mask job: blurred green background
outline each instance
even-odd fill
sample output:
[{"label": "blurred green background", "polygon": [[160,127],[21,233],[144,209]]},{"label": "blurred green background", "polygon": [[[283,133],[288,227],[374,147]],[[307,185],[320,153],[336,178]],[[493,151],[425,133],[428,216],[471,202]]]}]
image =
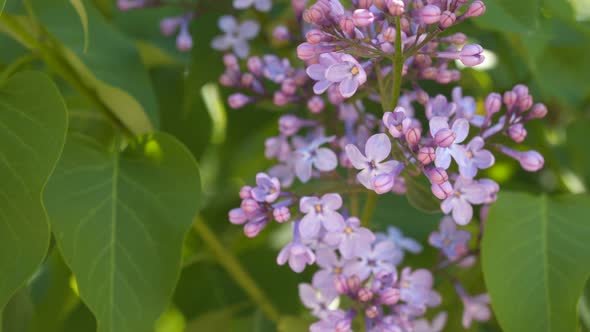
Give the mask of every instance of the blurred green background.
[{"label": "blurred green background", "polygon": [[[218,87],[217,79],[224,70],[220,54],[209,47],[211,39],[220,33],[216,25],[218,17],[231,11],[231,0],[201,1],[207,9],[190,25],[195,47],[189,54],[176,51],[174,38],[161,37],[158,20],[181,12],[171,7],[119,12],[111,0],[85,1],[88,18],[88,54],[84,50],[84,33],[76,11],[64,1],[37,0],[34,8],[39,21],[70,51],[84,58],[89,75],[132,94],[161,129],[176,136],[192,151],[200,163],[206,197],[200,219],[211,228],[231,255],[235,255],[283,317],[278,325],[270,321],[219,262],[215,249],[203,241],[203,234],[195,230],[187,237],[182,273],[171,305],[154,328],[155,332],[239,331],[304,331],[309,317],[298,301],[297,284],[311,280],[311,271],[298,275],[274,262],[288,234],[289,228],[273,225],[255,239],[247,239],[240,228],[229,224],[226,212],[239,204],[238,190],[242,185],[253,182],[255,174],[272,165],[264,157],[264,139],[277,133],[277,118],[284,112],[251,106],[237,111],[226,109],[225,100],[230,91]],[[489,92],[505,92],[519,82],[528,85],[536,101],[545,103],[550,111],[546,120],[532,123],[525,145],[538,150],[545,156],[546,168],[538,174],[525,174],[513,160],[499,158],[497,166],[486,174],[506,188],[547,193],[585,192],[590,184],[590,150],[587,137],[590,127],[590,0],[487,0],[488,12],[483,16],[452,29],[463,32],[486,49],[492,59],[485,68],[465,69],[460,83],[465,93],[475,96],[481,104]],[[4,331],[95,331],[95,319],[77,296],[75,283],[57,250],[53,250],[32,281],[10,303],[4,315]],[[381,197],[372,223],[380,230],[391,224],[400,227],[423,243],[441,216],[422,214],[409,205],[404,197]],[[46,69],[59,84],[70,109],[70,125],[103,132],[87,115],[98,107],[105,95],[89,96],[80,92],[84,90],[58,73],[35,53],[25,67]],[[268,17],[258,17],[266,24],[254,47],[256,55],[274,51],[291,58],[293,64],[301,65],[289,44],[272,51],[270,33],[276,24],[292,24],[289,1],[273,0],[275,7]],[[24,47],[0,33],[0,70],[29,52]],[[453,295],[445,299],[442,309],[449,311],[451,323],[447,331],[459,331],[462,306]],[[462,276],[473,294],[484,290],[480,271],[476,268]],[[427,249],[425,255],[409,258],[407,264],[417,267],[431,265],[434,251]],[[14,15],[27,15],[21,0],[7,0],[5,12]],[[431,96],[441,92],[449,96],[452,87],[428,84],[424,86]],[[500,331],[494,322],[472,326],[471,331]],[[122,109],[135,107],[127,99],[113,97],[111,101]],[[451,285],[440,280],[443,295],[452,293]],[[396,206],[395,214],[387,208]]]}]

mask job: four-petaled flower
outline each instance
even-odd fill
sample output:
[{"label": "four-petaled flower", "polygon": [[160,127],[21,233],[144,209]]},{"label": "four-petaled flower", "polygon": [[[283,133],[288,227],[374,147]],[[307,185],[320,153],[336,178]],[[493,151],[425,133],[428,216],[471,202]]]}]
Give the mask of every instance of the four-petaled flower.
[{"label": "four-petaled flower", "polygon": [[233,51],[238,57],[243,58],[248,56],[250,49],[247,41],[254,38],[258,35],[260,28],[259,24],[257,22],[250,20],[244,21],[243,23],[239,24],[233,16],[226,15],[221,17],[218,22],[219,28],[226,34],[213,39],[212,46],[214,49],[224,51],[229,49],[233,49]]},{"label": "four-petaled flower", "polygon": [[323,292],[321,288],[317,288],[309,284],[302,283],[304,284],[299,284],[299,295],[301,300],[306,307],[312,310],[312,314],[317,317],[321,319],[327,317],[330,311],[329,311],[328,307],[334,299],[336,297],[328,295]]},{"label": "four-petaled flower", "polygon": [[332,53],[324,53],[320,55],[318,64],[313,64],[307,68],[307,72],[310,77],[318,82],[314,86],[314,93],[320,94],[326,91],[332,84],[338,84],[340,94],[345,98],[352,97],[356,92],[359,86],[365,83],[367,79],[366,72],[360,63],[352,56],[348,54]]},{"label": "four-petaled flower", "polygon": [[466,295],[461,297],[464,305],[464,309],[462,321],[463,325],[466,329],[470,327],[473,320],[477,321],[484,322],[489,320],[491,316],[491,311],[489,307],[490,299],[488,294],[482,294],[477,296],[471,297]]},{"label": "four-petaled flower", "polygon": [[334,170],[338,164],[338,159],[335,153],[331,150],[327,148],[319,148],[323,144],[332,141],[333,137],[326,138],[324,137],[314,139],[310,144],[299,149],[294,154],[294,163],[295,173],[302,182],[308,182],[312,175],[312,166],[323,172]]},{"label": "four-petaled flower", "polygon": [[345,147],[347,155],[353,166],[357,169],[362,171],[357,174],[357,180],[367,188],[370,189],[374,189],[371,182],[373,178],[381,174],[393,172],[396,167],[400,164],[398,161],[394,160],[383,162],[389,155],[391,151],[391,142],[386,134],[377,134],[370,137],[366,143],[365,148],[365,155],[363,155],[355,145],[349,144]]},{"label": "four-petaled flower", "polygon": [[429,122],[431,134],[437,145],[436,152],[435,166],[447,169],[449,168],[451,161],[451,156],[457,159],[458,150],[460,149],[459,143],[463,142],[467,137],[469,130],[469,122],[462,118],[455,120],[451,128],[449,128],[448,119],[444,117],[433,117]]},{"label": "four-petaled flower", "polygon": [[357,259],[351,261],[344,266],[344,273],[349,276],[356,275],[362,280],[366,280],[371,274],[377,275],[379,273],[395,273],[396,269],[392,261],[394,253],[395,244],[390,241],[382,241],[375,244],[372,248],[366,249],[364,251],[357,254]]},{"label": "four-petaled flower", "polygon": [[272,8],[272,4],[271,0],[234,0],[233,3],[233,7],[239,10],[246,9],[252,6],[253,6],[259,11],[263,12],[267,12]]},{"label": "four-petaled flower", "polygon": [[385,126],[389,131],[392,137],[397,138],[401,137],[411,128],[412,124],[412,119],[406,116],[404,109],[401,107],[396,107],[394,112],[386,112],[383,116],[383,122]]},{"label": "four-petaled flower", "polygon": [[456,159],[460,172],[461,176],[468,178],[472,178],[476,176],[479,169],[485,169],[491,167],[495,162],[495,157],[490,151],[483,149],[485,144],[484,140],[480,136],[476,136],[464,147],[459,147],[456,152]]},{"label": "four-petaled flower", "polygon": [[433,246],[442,250],[443,253],[452,261],[462,257],[468,252],[468,243],[471,238],[471,233],[465,230],[457,229],[456,223],[449,217],[445,217],[441,222],[439,226],[439,232],[433,232],[429,238],[429,243]]},{"label": "four-petaled flower", "polygon": [[330,232],[324,236],[324,240],[327,244],[338,248],[341,254],[345,258],[352,258],[359,254],[370,250],[371,245],[375,239],[375,235],[368,229],[360,226],[360,220],[355,217],[350,217],[345,222],[342,228],[336,231]]},{"label": "four-petaled flower", "polygon": [[317,197],[303,197],[300,201],[300,211],[306,214],[302,219],[299,225],[299,229],[300,233],[304,239],[310,239],[316,237],[319,233],[322,226],[328,231],[336,231],[343,228],[344,220],[341,214],[336,211],[342,206],[342,198],[337,194],[325,194],[321,199]]},{"label": "four-petaled flower", "polygon": [[251,194],[254,199],[259,202],[274,203],[272,202],[276,201],[280,194],[280,184],[279,180],[275,177],[271,177],[264,173],[257,173],[256,180],[257,186],[251,190]]},{"label": "four-petaled flower", "polygon": [[458,177],[453,186],[453,193],[441,203],[441,210],[446,214],[452,212],[453,218],[458,225],[466,225],[471,221],[473,214],[473,208],[471,204],[484,204],[489,197],[490,193],[487,186],[466,178]]},{"label": "four-petaled flower", "polygon": [[416,254],[420,253],[423,249],[421,244],[415,240],[409,237],[404,237],[404,236],[400,229],[393,226],[388,226],[385,234],[380,233],[376,236],[378,241],[387,240],[392,241],[395,245],[395,253],[393,257],[393,263],[397,265],[402,262],[406,251]]}]

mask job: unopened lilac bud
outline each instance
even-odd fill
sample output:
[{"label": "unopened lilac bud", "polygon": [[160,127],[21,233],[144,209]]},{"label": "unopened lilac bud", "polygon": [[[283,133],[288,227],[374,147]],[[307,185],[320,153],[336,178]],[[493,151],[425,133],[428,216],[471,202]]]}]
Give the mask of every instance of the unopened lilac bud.
[{"label": "unopened lilac bud", "polygon": [[303,125],[303,121],[297,117],[293,115],[285,115],[280,117],[279,122],[279,130],[283,135],[287,136],[291,136],[297,133],[302,126]]},{"label": "unopened lilac bud", "polygon": [[527,134],[527,132],[523,125],[521,123],[510,126],[507,131],[508,135],[516,142],[519,143],[523,142],[526,138]]},{"label": "unopened lilac bud", "polygon": [[450,70],[442,69],[438,71],[436,77],[436,81],[442,84],[447,84],[451,82],[453,77],[452,78],[452,73]]},{"label": "unopened lilac bud", "polygon": [[371,184],[373,187],[374,191],[378,194],[383,194],[387,193],[391,191],[395,183],[395,177],[391,174],[385,173],[387,174],[381,174],[375,177],[371,180]]},{"label": "unopened lilac bud", "polygon": [[386,27],[382,32],[382,36],[384,41],[391,43],[394,43],[396,39],[396,31],[394,27]]},{"label": "unopened lilac bud", "polygon": [[369,10],[367,9],[358,9],[353,12],[353,21],[354,25],[360,27],[364,27],[368,26],[372,24],[375,18],[374,14]]},{"label": "unopened lilac bud", "polygon": [[533,109],[528,113],[527,118],[528,119],[539,119],[543,118],[547,115],[548,111],[545,105],[541,103],[539,103],[534,105]]},{"label": "unopened lilac bud", "polygon": [[244,233],[247,237],[251,238],[255,237],[264,229],[267,224],[267,220],[263,220],[261,221],[252,221],[247,223],[244,227]]},{"label": "unopened lilac bud", "polygon": [[483,1],[477,0],[469,4],[468,8],[464,14],[467,17],[478,17],[484,14],[486,10],[486,7]]},{"label": "unopened lilac bud", "polygon": [[355,24],[352,18],[348,17],[342,17],[339,22],[339,26],[342,31],[346,34],[350,36],[352,36],[354,32]]},{"label": "unopened lilac bud", "polygon": [[527,86],[523,84],[519,84],[513,87],[512,92],[513,90],[516,94],[518,99],[521,99],[529,95],[529,90]]},{"label": "unopened lilac bud", "polygon": [[241,209],[245,212],[250,215],[256,212],[260,207],[260,205],[253,199],[246,199],[242,201],[241,205]]},{"label": "unopened lilac bud", "polygon": [[312,29],[306,33],[306,39],[308,43],[313,44],[317,44],[323,41],[326,35],[325,33],[320,30],[316,29]]},{"label": "unopened lilac bud", "polygon": [[435,152],[434,148],[430,147],[421,147],[418,151],[417,157],[418,159],[423,165],[427,165],[433,162],[435,158]]},{"label": "unopened lilac bud", "polygon": [[358,291],[357,295],[358,299],[362,302],[370,302],[373,297],[373,293],[370,289],[366,288],[362,288]]},{"label": "unopened lilac bud", "polygon": [[503,100],[505,104],[506,104],[508,108],[512,108],[512,107],[516,102],[518,97],[516,93],[513,91],[508,91],[504,93]]},{"label": "unopened lilac bud", "polygon": [[502,106],[502,97],[500,94],[496,93],[490,93],[486,98],[484,105],[486,111],[486,115],[490,117],[494,114],[500,111],[500,110]]},{"label": "unopened lilac bud", "polygon": [[416,91],[416,99],[419,104],[424,105],[429,101],[430,98],[427,92],[423,90],[420,89]]},{"label": "unopened lilac bud", "polygon": [[277,106],[285,106],[288,102],[289,101],[287,96],[282,92],[280,91],[276,91],[273,96],[273,103]]},{"label": "unopened lilac bud", "polygon": [[410,129],[405,133],[405,138],[408,143],[411,147],[413,147],[417,146],[420,141],[421,137],[421,132],[420,128],[415,127]]},{"label": "unopened lilac bud", "polygon": [[325,103],[323,99],[318,96],[314,96],[308,101],[307,105],[310,111],[311,112],[315,114],[321,113],[324,109],[325,107]]},{"label": "unopened lilac bud", "polygon": [[245,199],[252,198],[252,194],[251,193],[252,187],[248,186],[243,186],[241,189],[239,194],[240,198],[244,200]]},{"label": "unopened lilac bud", "polygon": [[455,34],[451,36],[451,42],[456,45],[462,45],[466,43],[467,41],[467,37],[465,34],[461,33],[455,33]]},{"label": "unopened lilac bud", "polygon": [[387,0],[373,0],[373,5],[379,9],[384,10],[386,9],[387,4]]},{"label": "unopened lilac bud", "polygon": [[234,109],[237,109],[241,108],[251,102],[252,100],[251,98],[243,94],[239,93],[235,93],[235,94],[230,95],[228,99],[229,106]]},{"label": "unopened lilac bud", "polygon": [[252,86],[255,80],[255,76],[250,73],[245,73],[241,78],[241,85],[247,88],[253,87]]},{"label": "unopened lilac bud", "polygon": [[443,28],[448,28],[452,26],[455,23],[456,19],[456,15],[452,12],[447,10],[443,12],[440,17],[440,26]]},{"label": "unopened lilac bud", "polygon": [[369,9],[373,4],[373,0],[359,0],[358,3],[358,8],[365,9]]},{"label": "unopened lilac bud", "polygon": [[365,314],[367,318],[372,319],[378,317],[379,313],[379,309],[375,306],[374,305],[365,309]]},{"label": "unopened lilac bud", "polygon": [[273,39],[279,42],[284,42],[289,41],[290,37],[290,34],[288,28],[284,26],[281,25],[274,28],[272,33]]},{"label": "unopened lilac bud", "polygon": [[451,129],[447,128],[443,128],[436,133],[434,139],[435,144],[440,147],[449,147],[455,141],[456,135]]},{"label": "unopened lilac bud", "polygon": [[379,302],[386,305],[392,305],[397,304],[400,298],[400,293],[399,289],[390,287],[383,289],[379,294]]},{"label": "unopened lilac bud", "polygon": [[530,109],[533,105],[533,100],[532,96],[528,95],[518,99],[518,107],[521,111],[525,111]]},{"label": "unopened lilac bud", "polygon": [[474,44],[469,44],[464,46],[460,53],[459,60],[466,66],[475,66],[481,64],[486,58],[482,55],[483,49],[480,45]]},{"label": "unopened lilac bud", "polygon": [[387,7],[390,14],[394,16],[401,16],[405,11],[405,3],[401,0],[390,0]]},{"label": "unopened lilac bud", "polygon": [[434,24],[440,22],[441,10],[438,6],[432,5],[427,5],[420,10],[420,17],[423,23],[426,24]]},{"label": "unopened lilac bud", "polygon": [[291,96],[295,94],[297,87],[295,80],[290,78],[284,80],[281,85],[281,90],[284,94],[288,95],[292,95]]},{"label": "unopened lilac bud", "polygon": [[334,283],[334,285],[338,293],[344,295],[349,294],[350,291],[348,287],[348,278],[343,275],[339,275],[335,278]]},{"label": "unopened lilac bud", "polygon": [[313,44],[307,43],[301,43],[297,48],[297,54],[298,58],[304,61],[308,61],[313,59],[317,56],[316,52],[316,48]]},{"label": "unopened lilac bud", "polygon": [[311,24],[319,24],[324,19],[324,15],[322,11],[312,6],[311,8],[303,12],[303,19],[307,22]]},{"label": "unopened lilac bud", "polygon": [[530,172],[534,172],[538,171],[543,168],[544,164],[544,159],[542,155],[536,151],[532,150],[531,151],[527,151],[520,154],[519,161],[523,169]]},{"label": "unopened lilac bud", "polygon": [[427,67],[429,68],[425,68],[422,72],[422,76],[426,79],[436,79],[438,74],[438,69],[433,67]]},{"label": "unopened lilac bud", "polygon": [[442,200],[447,198],[451,196],[453,193],[453,188],[450,182],[447,181],[440,184],[432,184],[431,189],[432,193],[438,198]]},{"label": "unopened lilac bud", "polygon": [[289,221],[291,217],[290,211],[288,208],[283,206],[284,207],[280,207],[273,210],[273,215],[276,221],[280,223],[283,223]]},{"label": "unopened lilac bud", "polygon": [[123,11],[127,11],[133,9],[138,9],[142,8],[147,5],[146,0],[118,0],[117,3],[119,10]]},{"label": "unopened lilac bud", "polygon": [[350,293],[355,294],[357,293],[360,288],[361,284],[361,281],[359,277],[355,275],[351,276],[346,279],[347,287]]},{"label": "unopened lilac bud", "polygon": [[176,40],[176,44],[177,48],[181,51],[188,51],[192,49],[193,45],[193,40],[188,29],[188,22],[186,22],[181,25],[181,29],[179,34],[178,35]]},{"label": "unopened lilac bud", "polygon": [[165,18],[160,21],[160,27],[161,33],[165,36],[170,36],[175,33],[178,28],[184,19],[181,17],[167,17],[169,18]]},{"label": "unopened lilac bud", "polygon": [[428,175],[431,182],[437,184],[441,184],[448,181],[448,176],[447,172],[443,168],[438,167],[434,168],[433,168],[428,171]]},{"label": "unopened lilac bud", "polygon": [[248,219],[248,217],[244,210],[240,208],[236,208],[229,211],[229,221],[233,224],[240,225],[246,223]]},{"label": "unopened lilac bud", "polygon": [[252,56],[254,57],[250,57],[247,61],[247,67],[250,72],[255,75],[258,76],[262,75],[264,66],[263,62],[261,58],[256,56]]},{"label": "unopened lilac bud", "polygon": [[231,87],[237,85],[238,83],[235,78],[235,77],[226,73],[225,73],[220,76],[219,81],[221,85],[227,87]]}]

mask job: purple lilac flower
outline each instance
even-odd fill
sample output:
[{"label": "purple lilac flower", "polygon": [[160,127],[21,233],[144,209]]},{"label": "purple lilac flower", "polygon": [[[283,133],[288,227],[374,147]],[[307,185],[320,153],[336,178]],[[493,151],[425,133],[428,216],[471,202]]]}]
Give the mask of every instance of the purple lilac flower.
[{"label": "purple lilac flower", "polygon": [[445,214],[452,213],[453,218],[458,225],[465,225],[470,222],[473,216],[473,211],[472,204],[482,204],[487,200],[490,194],[487,186],[463,177],[458,177],[453,186],[453,193],[441,203],[441,209]]},{"label": "purple lilac flower", "polygon": [[316,237],[320,232],[322,226],[328,231],[336,231],[344,227],[344,220],[341,214],[336,211],[342,206],[342,198],[337,194],[325,194],[321,199],[316,197],[303,197],[300,201],[300,211],[306,214],[302,219],[298,229],[304,239],[308,239]]},{"label": "purple lilac flower", "polygon": [[465,295],[461,297],[464,305],[464,310],[463,314],[462,323],[465,328],[469,328],[473,320],[477,321],[484,322],[489,320],[491,316],[491,311],[489,307],[490,299],[488,294],[482,294],[477,296],[472,297]]},{"label": "purple lilac flower", "polygon": [[320,94],[326,91],[332,84],[338,84],[340,94],[345,98],[349,98],[355,94],[359,86],[365,83],[368,78],[364,69],[353,56],[348,54],[332,53],[324,53],[320,55],[318,64],[313,64],[307,68],[307,72],[310,77],[318,82],[314,86],[314,93]]},{"label": "purple lilac flower", "polygon": [[335,286],[336,279],[343,274],[343,268],[347,261],[343,258],[339,258],[334,250],[330,248],[322,248],[317,251],[316,260],[317,264],[321,269],[316,272],[313,277],[313,284],[322,289],[327,293],[337,293]]},{"label": "purple lilac flower", "polygon": [[417,320],[413,322],[414,328],[413,332],[442,332],[446,324],[447,318],[447,313],[443,311],[436,316],[433,320],[431,324],[425,319]]},{"label": "purple lilac flower", "polygon": [[438,95],[427,102],[425,109],[426,115],[428,119],[432,119],[434,117],[443,117],[447,118],[451,117],[455,113],[457,109],[457,105],[453,102],[449,102],[445,96],[441,95]]},{"label": "purple lilac flower", "polygon": [[317,288],[311,285],[303,283],[304,284],[299,284],[299,295],[301,300],[306,307],[312,310],[312,314],[317,317],[321,319],[329,316],[330,311],[328,308],[335,298],[334,296],[328,296],[323,292],[321,288]]},{"label": "purple lilac flower", "polygon": [[373,245],[373,247],[357,254],[357,259],[351,261],[345,265],[344,269],[345,275],[356,275],[362,280],[366,280],[371,274],[386,273],[394,273],[396,270],[392,261],[394,253],[395,245],[392,241],[381,241]]},{"label": "purple lilac flower", "polygon": [[259,24],[255,21],[249,20],[239,24],[233,16],[228,15],[220,17],[218,24],[219,27],[226,35],[215,37],[212,42],[212,47],[217,50],[224,51],[229,49],[233,49],[233,51],[239,58],[245,58],[249,55],[250,48],[247,41],[253,39],[258,35],[260,28]]},{"label": "purple lilac flower", "polygon": [[279,180],[275,177],[271,177],[264,173],[257,173],[256,180],[257,186],[251,190],[251,194],[254,199],[259,202],[273,203],[279,196],[281,191],[280,184]]},{"label": "purple lilac flower", "polygon": [[393,172],[400,163],[398,161],[394,160],[383,162],[389,155],[391,151],[391,142],[386,134],[376,134],[369,138],[365,146],[365,155],[363,155],[355,145],[349,144],[345,148],[349,159],[355,168],[362,171],[357,174],[357,180],[367,188],[373,190],[372,179],[381,174],[389,173]]},{"label": "purple lilac flower", "polygon": [[433,232],[429,238],[429,243],[434,247],[441,249],[443,253],[447,256],[449,260],[453,261],[462,257],[468,252],[468,243],[471,238],[471,233],[465,230],[458,229],[453,219],[449,217],[445,217],[441,222],[439,226],[439,232]]},{"label": "purple lilac flower", "polygon": [[476,114],[477,105],[475,100],[473,97],[469,96],[464,97],[462,91],[461,87],[455,87],[452,92],[453,101],[457,106],[457,112],[458,116],[467,119],[473,126],[480,127],[484,124],[485,116]]},{"label": "purple lilac flower", "polygon": [[400,298],[411,306],[424,311],[426,306],[435,306],[441,303],[440,295],[432,290],[433,282],[433,278],[430,271],[423,269],[418,269],[412,272],[410,268],[407,267],[402,270],[400,281]]},{"label": "purple lilac flower", "polygon": [[282,83],[293,70],[288,59],[286,58],[282,59],[275,55],[265,55],[263,58],[263,65],[264,63],[263,72],[264,76],[270,80],[278,84]]},{"label": "purple lilac flower", "polygon": [[384,113],[383,118],[383,122],[385,126],[389,131],[392,137],[397,138],[404,136],[407,131],[412,127],[412,118],[407,117],[402,107],[396,107],[394,112],[388,112]]},{"label": "purple lilac flower", "polygon": [[338,159],[335,153],[331,150],[327,148],[320,148],[322,144],[332,141],[335,137],[324,138],[326,137],[320,137],[315,139],[308,145],[297,150],[294,154],[294,165],[295,173],[302,182],[308,182],[312,175],[312,168],[313,166],[320,171],[327,172],[335,169],[338,164]]},{"label": "purple lilac flower", "polygon": [[368,229],[360,226],[360,220],[355,217],[350,217],[345,222],[341,229],[327,233],[324,237],[324,242],[333,247],[337,247],[344,258],[352,258],[361,253],[368,251],[375,239],[375,235]]},{"label": "purple lilac flower", "polygon": [[263,12],[269,12],[272,6],[272,1],[270,0],[234,0],[233,3],[233,7],[239,10],[247,9],[248,8],[252,6],[257,10]]},{"label": "purple lilac flower", "polygon": [[456,151],[455,157],[460,171],[461,176],[468,178],[473,178],[477,175],[478,169],[485,169],[491,167],[495,162],[495,156],[489,151],[484,149],[485,142],[480,136],[476,136],[464,147],[459,147]]},{"label": "purple lilac flower", "polygon": [[457,119],[450,129],[447,118],[437,116],[432,118],[430,121],[430,130],[431,134],[438,146],[435,153],[436,153],[435,166],[447,169],[449,168],[451,161],[451,156],[457,158],[458,151],[460,148],[459,143],[463,142],[467,136],[469,131],[469,123],[464,119]]},{"label": "purple lilac flower", "polygon": [[341,310],[336,310],[334,311],[330,311],[325,318],[320,321],[315,323],[310,326],[310,332],[352,332],[351,326],[352,324],[352,317],[348,314]]},{"label": "purple lilac flower", "polygon": [[388,316],[378,318],[375,323],[373,327],[373,328],[370,329],[370,332],[402,332],[404,331],[401,327],[396,324],[396,317],[392,315],[388,315]]},{"label": "purple lilac flower", "polygon": [[403,260],[406,251],[416,254],[420,253],[423,249],[421,244],[415,240],[409,237],[404,237],[404,236],[401,230],[393,226],[389,226],[386,233],[377,233],[377,241],[388,240],[395,244],[395,253],[393,256],[393,263],[396,265],[400,264]]}]

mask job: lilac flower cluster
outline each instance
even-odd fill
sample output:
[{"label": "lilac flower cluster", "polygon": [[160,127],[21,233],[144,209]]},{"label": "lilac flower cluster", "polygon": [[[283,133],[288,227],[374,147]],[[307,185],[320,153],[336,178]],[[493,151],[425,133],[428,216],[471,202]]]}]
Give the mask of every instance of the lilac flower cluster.
[{"label": "lilac flower cluster", "polygon": [[[428,308],[439,306],[442,299],[435,289],[435,275],[450,279],[464,305],[463,325],[467,328],[475,321],[487,321],[491,315],[488,295],[471,296],[451,273],[453,268],[470,268],[476,262],[489,206],[495,201],[500,188],[495,181],[480,176],[494,164],[498,153],[516,159],[525,171],[536,172],[544,166],[544,158],[536,151],[522,151],[506,145],[507,140],[520,145],[527,137],[527,122],[545,117],[547,110],[543,104],[535,104],[526,86],[518,85],[503,94],[491,93],[479,103],[475,97],[465,96],[461,87],[454,87],[451,96],[431,95],[420,86],[424,80],[445,84],[457,82],[461,76],[459,63],[465,66],[477,66],[485,60],[482,46],[468,43],[468,37],[461,33],[447,34],[447,29],[469,18],[484,15],[487,6],[480,0],[352,0],[352,8],[345,8],[339,0],[291,0],[295,21],[274,27],[272,36],[277,45],[297,44],[297,59],[271,54],[252,54],[250,42],[256,39],[262,27],[255,20],[242,20],[228,15],[220,17],[218,25],[223,33],[210,43],[214,49],[226,52],[223,58],[225,70],[219,79],[220,84],[233,90],[227,101],[234,110],[252,104],[299,111],[280,116],[277,136],[268,138],[265,144],[265,157],[278,161],[272,168],[256,175],[256,186],[244,186],[240,191],[241,205],[229,212],[230,223],[243,226],[245,236],[254,237],[273,221],[290,226],[292,238],[278,254],[277,263],[300,273],[310,266],[317,268],[310,284],[301,284],[299,289],[302,302],[318,320],[309,328],[313,332],[351,331],[356,328],[372,332],[411,332],[442,331],[447,319],[446,313],[441,313],[430,323],[423,318]],[[369,230],[370,210],[365,210],[362,223],[357,216],[359,195],[405,194],[409,186],[416,186],[414,177],[425,177],[445,216],[426,241],[440,252],[432,269],[415,269],[402,265],[406,253],[419,254],[423,247],[418,241],[405,237],[399,229],[390,226],[383,234]],[[190,49],[186,31],[193,14],[162,20],[162,32],[168,36],[179,30],[177,42],[180,49]],[[271,0],[233,0],[234,9],[267,12],[272,8]],[[127,9],[155,5],[158,0],[119,0],[120,8]],[[479,233],[475,235],[462,227],[479,218]],[[380,105],[382,113],[377,116],[368,107]],[[319,186],[306,186],[310,181]]]}]

